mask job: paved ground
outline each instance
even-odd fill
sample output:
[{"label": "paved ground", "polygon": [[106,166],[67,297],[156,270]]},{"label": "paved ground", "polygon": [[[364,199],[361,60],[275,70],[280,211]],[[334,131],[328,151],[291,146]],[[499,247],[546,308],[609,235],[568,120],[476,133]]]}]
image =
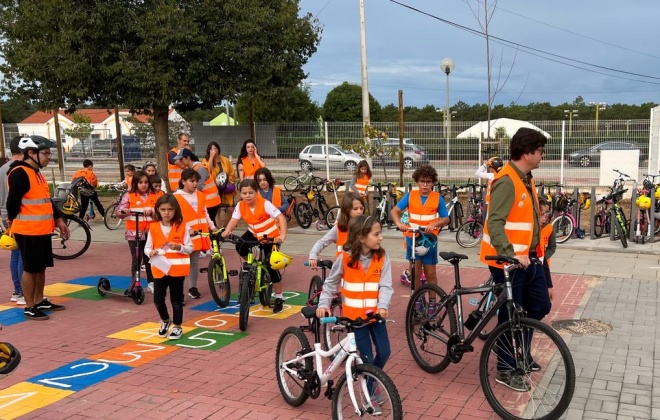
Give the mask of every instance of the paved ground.
[{"label": "paved ground", "polygon": [[[157,317],[150,295],[141,307],[124,298],[101,298],[96,291],[98,276],[110,276],[113,287],[122,291],[127,281],[129,254],[121,232],[109,232],[99,222],[93,223],[94,244],[86,254],[74,261],[56,261],[56,267],[48,271],[47,294],[68,307],[66,311],[54,313],[48,322],[23,321],[21,311],[8,301],[12,286],[6,274],[0,286],[0,296],[7,296],[7,301],[0,300],[0,320],[3,324],[2,340],[14,343],[23,353],[23,363],[12,376],[2,379],[0,395],[0,418],[69,419],[99,418],[218,419],[256,418],[261,419],[328,419],[331,405],[326,399],[310,400],[299,408],[289,407],[280,396],[274,374],[274,348],[280,332],[289,325],[302,325],[297,306],[303,303],[312,272],[302,266],[303,258],[320,233],[293,229],[288,238],[285,251],[294,255],[294,263],[285,273],[285,289],[290,292],[286,311],[275,318],[270,311],[254,311],[246,334],[239,332],[233,311],[215,312],[204,277],[200,277],[201,301],[188,300],[184,313],[186,335],[176,346],[155,336]],[[577,391],[566,417],[571,419],[660,418],[660,363],[656,352],[660,338],[656,319],[658,308],[657,272],[660,267],[660,245],[632,246],[624,252],[616,241],[584,239],[562,244],[552,263],[557,288],[553,311],[546,321],[577,318],[601,320],[613,328],[604,334],[564,335],[574,356],[578,375]],[[493,412],[483,398],[477,374],[478,351],[465,357],[462,362],[435,376],[418,369],[406,347],[403,317],[410,290],[396,283],[392,316],[397,322],[388,326],[393,353],[386,370],[393,378],[402,397],[406,419],[429,418],[494,418]],[[485,279],[486,271],[476,259],[476,249],[459,249],[449,233],[441,235],[441,249],[463,252],[470,256],[462,273],[465,285],[477,284]],[[394,273],[399,273],[405,265],[400,236],[395,232],[386,232],[385,248],[394,260]],[[438,267],[441,287],[449,289],[454,277],[450,267],[443,263]],[[8,267],[9,253],[1,252],[0,267]],[[239,265],[232,252],[226,252],[230,265]]]}]

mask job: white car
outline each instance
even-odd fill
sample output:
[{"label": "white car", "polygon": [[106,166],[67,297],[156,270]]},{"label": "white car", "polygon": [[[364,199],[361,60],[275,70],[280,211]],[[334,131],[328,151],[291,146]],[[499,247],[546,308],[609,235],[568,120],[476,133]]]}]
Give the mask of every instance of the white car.
[{"label": "white car", "polygon": [[[330,144],[328,147],[328,160],[330,168],[344,168],[350,172],[355,172],[358,162],[364,159],[354,152],[347,150],[336,144]],[[299,161],[301,169],[307,171],[316,168],[325,168],[326,162],[326,146],[323,144],[313,144],[305,147],[299,154]]]}]

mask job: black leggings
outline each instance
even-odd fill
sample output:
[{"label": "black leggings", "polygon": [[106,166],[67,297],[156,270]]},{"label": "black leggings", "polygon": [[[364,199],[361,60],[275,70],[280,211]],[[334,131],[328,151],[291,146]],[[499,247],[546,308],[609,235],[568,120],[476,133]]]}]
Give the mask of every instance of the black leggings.
[{"label": "black leggings", "polygon": [[96,192],[91,196],[86,196],[81,193],[81,198],[80,217],[84,220],[85,216],[90,200],[92,201],[97,208],[102,217],[105,215],[105,210],[103,206],[99,200],[98,194]]},{"label": "black leggings", "polygon": [[166,275],[162,278],[156,279],[154,282],[154,304],[162,321],[166,321],[170,319],[169,313],[165,301],[167,294],[168,287],[170,291],[170,302],[172,306],[173,315],[172,319],[172,323],[177,326],[181,325],[183,317],[183,297],[184,282],[185,276],[175,277]]},{"label": "black leggings", "polygon": [[215,223],[216,216],[219,210],[220,206],[219,204],[218,206],[210,207],[207,208],[207,211],[211,220],[215,225],[216,221]]},{"label": "black leggings", "polygon": [[[265,252],[265,258],[267,270],[270,275],[272,283],[279,283],[281,280],[281,275],[279,271],[272,269],[269,262],[272,251],[272,247],[268,246],[269,247],[262,248],[262,252]],[[250,247],[246,244],[242,243],[236,245],[236,250],[242,257],[246,257],[250,251]],[[252,241],[256,241],[257,239],[248,229],[241,237],[246,240]]]},{"label": "black leggings", "polygon": [[143,240],[140,241],[140,250],[142,257],[142,261],[138,263],[136,256],[136,252],[137,240],[129,240],[128,242],[131,255],[131,276],[140,269],[140,265],[144,263],[146,270],[148,284],[154,281],[148,256],[144,253],[145,241]]}]

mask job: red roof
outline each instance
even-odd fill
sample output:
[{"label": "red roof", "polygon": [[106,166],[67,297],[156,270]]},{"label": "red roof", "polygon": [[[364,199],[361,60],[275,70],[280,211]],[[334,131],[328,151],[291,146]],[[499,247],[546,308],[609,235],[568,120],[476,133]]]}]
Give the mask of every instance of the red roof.
[{"label": "red roof", "polygon": [[[98,124],[105,121],[114,114],[114,109],[79,109],[75,112],[79,114],[88,116],[91,120],[91,124]],[[44,124],[53,118],[53,113],[49,112],[37,111],[22,121],[21,124]],[[136,119],[143,123],[148,123],[151,117],[143,114],[132,114]],[[60,115],[70,120],[74,120],[70,114],[66,114],[63,110],[59,110],[59,115]],[[119,109],[119,114],[128,114],[130,110],[128,109]],[[174,112],[174,108],[170,108],[168,114]]]}]

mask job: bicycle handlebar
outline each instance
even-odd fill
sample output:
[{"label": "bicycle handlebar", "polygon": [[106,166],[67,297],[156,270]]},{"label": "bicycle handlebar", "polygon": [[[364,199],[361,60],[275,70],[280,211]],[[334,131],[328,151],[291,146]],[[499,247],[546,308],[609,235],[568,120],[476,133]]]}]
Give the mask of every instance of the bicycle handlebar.
[{"label": "bicycle handlebar", "polygon": [[376,320],[378,322],[386,322],[386,320],[376,312],[369,312],[364,320],[360,317],[353,319],[345,317],[338,317],[334,316],[330,317],[323,317],[319,319],[321,324],[326,324],[333,323],[346,326],[349,330],[353,328],[359,328],[371,323],[372,320]]},{"label": "bicycle handlebar", "polygon": [[625,177],[629,179],[633,179],[630,176],[616,169],[613,169],[614,172],[618,173],[621,177]]}]

